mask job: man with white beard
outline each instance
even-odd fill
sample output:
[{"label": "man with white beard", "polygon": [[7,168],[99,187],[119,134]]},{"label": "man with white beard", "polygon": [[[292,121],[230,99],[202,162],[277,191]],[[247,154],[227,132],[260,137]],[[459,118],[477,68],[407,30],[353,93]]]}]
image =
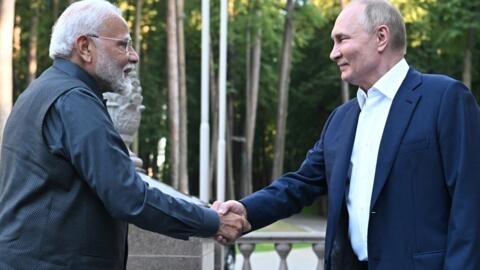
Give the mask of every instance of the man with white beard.
[{"label": "man with white beard", "polygon": [[128,27],[117,7],[104,0],[86,0],[73,3],[61,15],[53,28],[50,47],[50,57],[54,60],[52,65],[27,88],[17,100],[5,127],[1,149],[0,164],[0,269],[46,269],[50,270],[71,269],[125,269],[127,256],[127,234],[128,222],[145,229],[180,239],[187,239],[191,236],[207,237],[220,236],[232,240],[251,227],[244,217],[233,213],[219,216],[216,211],[174,198],[148,186],[137,174],[126,147],[112,123],[102,97],[103,92],[112,91],[120,94],[128,91],[132,84],[128,74],[134,70],[139,57],[132,45]]}]

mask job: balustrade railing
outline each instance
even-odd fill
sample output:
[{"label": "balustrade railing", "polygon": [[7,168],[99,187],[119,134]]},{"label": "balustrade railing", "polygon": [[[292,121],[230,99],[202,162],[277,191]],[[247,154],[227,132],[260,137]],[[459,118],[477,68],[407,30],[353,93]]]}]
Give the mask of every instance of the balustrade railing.
[{"label": "balustrade railing", "polygon": [[279,270],[288,270],[287,259],[288,255],[292,249],[292,245],[296,243],[311,243],[313,252],[317,257],[317,263],[316,270],[324,270],[324,247],[325,233],[323,232],[312,231],[304,232],[264,232],[258,231],[256,232],[252,232],[243,236],[237,240],[239,250],[243,257],[243,261],[242,270],[258,270],[256,269],[252,269],[250,257],[254,251],[256,244],[263,243],[273,243],[275,250],[280,258]]}]

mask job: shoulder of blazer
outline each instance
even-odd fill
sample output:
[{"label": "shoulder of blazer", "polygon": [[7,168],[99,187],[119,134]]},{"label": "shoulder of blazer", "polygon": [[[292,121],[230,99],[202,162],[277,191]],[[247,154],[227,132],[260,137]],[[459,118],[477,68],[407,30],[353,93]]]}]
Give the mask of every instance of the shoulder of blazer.
[{"label": "shoulder of blazer", "polygon": [[451,84],[457,83],[461,83],[461,82],[447,75],[443,74],[424,73],[420,72],[411,66],[404,81],[404,84],[409,84],[407,83],[413,84],[414,88],[420,85],[426,84],[429,85],[443,85],[445,86]]},{"label": "shoulder of blazer", "polygon": [[358,101],[356,97],[352,98],[346,102],[340,105],[333,110],[331,115],[338,114],[344,114],[350,112],[352,109],[353,108],[359,107]]}]

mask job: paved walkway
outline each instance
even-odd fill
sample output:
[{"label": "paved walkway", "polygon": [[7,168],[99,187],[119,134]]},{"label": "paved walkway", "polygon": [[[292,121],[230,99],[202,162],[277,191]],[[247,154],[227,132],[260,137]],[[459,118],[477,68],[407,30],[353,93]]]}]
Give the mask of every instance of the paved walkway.
[{"label": "paved walkway", "polygon": [[326,225],[326,221],[325,219],[320,217],[312,216],[295,215],[293,216],[283,220],[291,224],[302,228],[306,230],[317,231],[325,231]]},{"label": "paved walkway", "polygon": [[[317,258],[312,249],[310,248],[298,248],[300,249],[295,249],[290,252],[287,259],[288,270],[315,270],[317,266]],[[274,250],[270,252],[253,252],[250,259],[252,270],[272,270],[279,269],[280,258]],[[326,223],[324,219],[316,217],[307,217],[298,215],[283,220],[289,223],[305,230],[320,231],[324,231]],[[241,254],[237,254],[235,270],[241,270],[243,263],[243,257]]]}]

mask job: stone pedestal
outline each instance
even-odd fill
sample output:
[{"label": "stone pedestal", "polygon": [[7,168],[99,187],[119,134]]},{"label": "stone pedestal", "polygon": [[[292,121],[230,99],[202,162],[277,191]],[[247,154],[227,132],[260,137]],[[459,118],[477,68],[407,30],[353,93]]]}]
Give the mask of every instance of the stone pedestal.
[{"label": "stone pedestal", "polygon": [[214,242],[212,239],[196,238],[192,238],[188,241],[180,240],[143,230],[133,225],[130,225],[128,238],[129,244],[129,253],[127,266],[127,270],[171,270],[175,269],[190,270],[210,270],[214,269]]}]

